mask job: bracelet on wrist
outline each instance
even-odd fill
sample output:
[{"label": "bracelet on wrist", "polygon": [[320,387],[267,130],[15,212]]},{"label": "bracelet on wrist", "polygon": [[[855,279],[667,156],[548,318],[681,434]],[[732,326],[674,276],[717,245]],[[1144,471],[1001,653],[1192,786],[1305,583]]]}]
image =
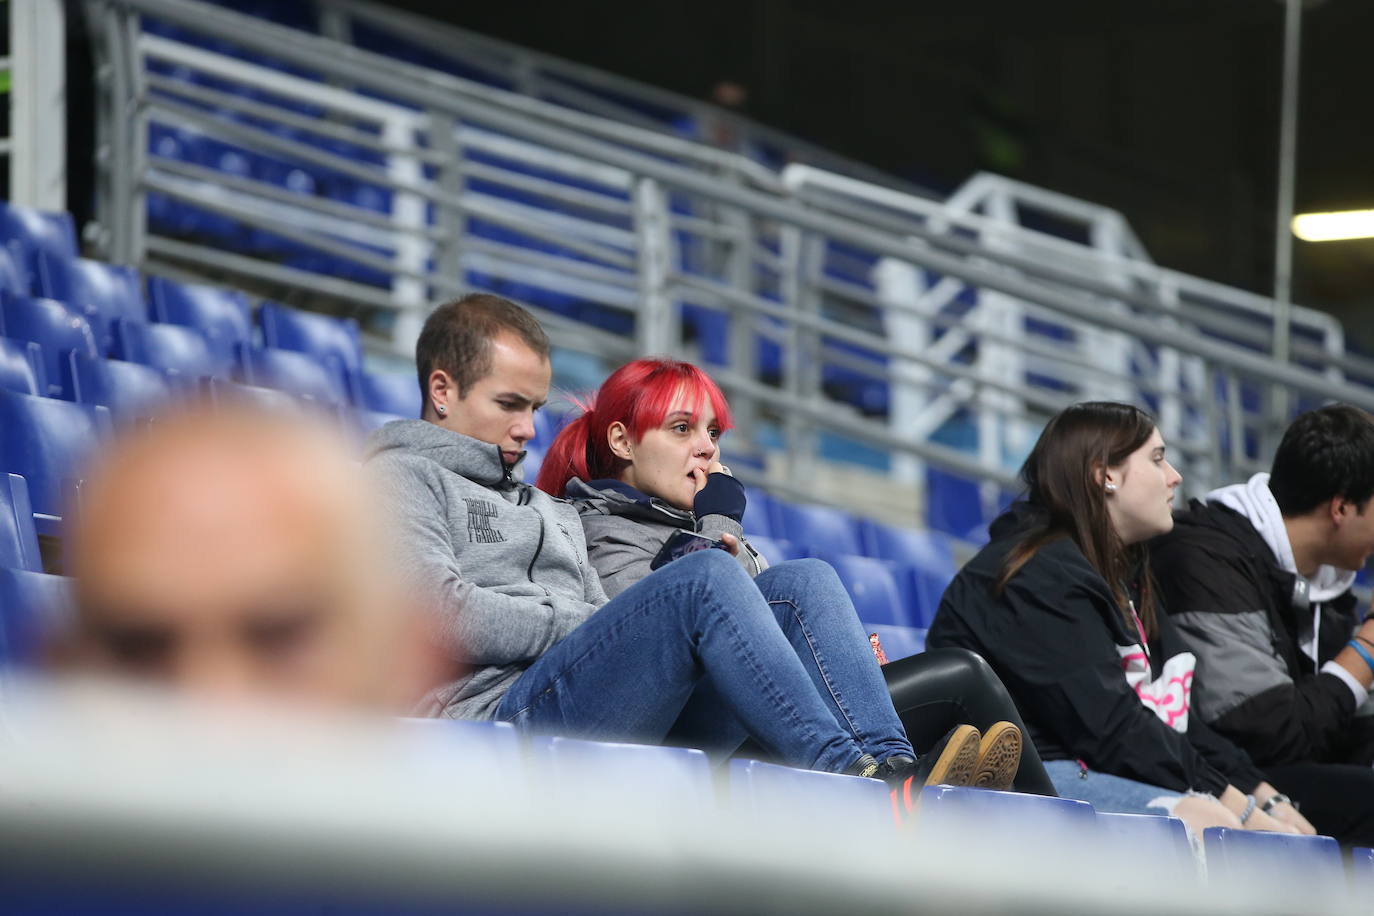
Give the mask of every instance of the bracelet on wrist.
[{"label": "bracelet on wrist", "polygon": [[1357,634],[1354,638],[1359,641],[1370,647],[1370,648],[1374,648],[1374,641],[1369,640],[1362,637]]},{"label": "bracelet on wrist", "polygon": [[1355,650],[1367,666],[1372,675],[1374,675],[1374,656],[1371,656],[1370,652],[1366,649],[1355,639],[1352,639],[1347,642],[1347,646]]},{"label": "bracelet on wrist", "polygon": [[1283,804],[1291,804],[1291,799],[1283,793],[1275,793],[1260,806],[1260,810],[1267,815],[1276,807]]},{"label": "bracelet on wrist", "polygon": [[1244,825],[1255,811],[1257,806],[1257,801],[1253,795],[1246,795],[1247,804],[1243,813],[1239,818],[1240,823]]}]

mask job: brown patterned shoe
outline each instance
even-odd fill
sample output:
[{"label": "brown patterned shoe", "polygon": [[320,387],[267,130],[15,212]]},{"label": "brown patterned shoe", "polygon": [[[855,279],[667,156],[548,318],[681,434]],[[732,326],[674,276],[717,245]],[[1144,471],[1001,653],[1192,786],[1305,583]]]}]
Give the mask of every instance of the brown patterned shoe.
[{"label": "brown patterned shoe", "polygon": [[975,775],[979,756],[980,732],[971,725],[959,725],[950,731],[918,760],[912,775],[917,786],[943,784],[955,786],[969,785]]},{"label": "brown patterned shoe", "polygon": [[978,751],[975,770],[969,784],[976,787],[1000,790],[1010,789],[1017,773],[1023,744],[1023,737],[1019,729],[1010,722],[1002,721],[992,725],[982,737]]}]

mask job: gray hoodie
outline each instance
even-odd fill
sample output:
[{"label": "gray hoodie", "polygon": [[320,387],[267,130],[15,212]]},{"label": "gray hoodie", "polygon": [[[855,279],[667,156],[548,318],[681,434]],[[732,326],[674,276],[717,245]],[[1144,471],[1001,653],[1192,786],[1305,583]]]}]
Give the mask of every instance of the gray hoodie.
[{"label": "gray hoodie", "polygon": [[607,593],[613,597],[649,574],[651,562],[670,536],[678,530],[694,531],[717,539],[726,532],[741,539],[740,563],[752,577],[768,567],[766,560],[744,540],[740,523],[725,515],[709,514],[698,520],[692,513],[675,507],[658,498],[651,498],[628,486],[615,481],[595,481],[592,485],[573,477],[563,491],[577,508],[585,532],[588,554]]},{"label": "gray hoodie", "polygon": [[432,712],[453,718],[490,719],[509,686],[540,656],[591,615],[607,598],[590,563],[578,515],[570,504],[513,479],[498,446],[467,437],[422,420],[392,421],[371,434],[366,456],[392,511],[400,564],[410,584],[435,605],[441,618],[444,646],[453,658],[470,666],[469,674],[436,692]]}]

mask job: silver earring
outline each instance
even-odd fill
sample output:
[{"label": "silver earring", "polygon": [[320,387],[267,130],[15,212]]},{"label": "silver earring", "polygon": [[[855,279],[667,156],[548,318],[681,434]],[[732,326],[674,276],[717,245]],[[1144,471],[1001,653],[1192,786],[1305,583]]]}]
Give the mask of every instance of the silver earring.
[{"label": "silver earring", "polygon": [[446,407],[443,405],[436,405],[436,409],[439,414],[443,416],[446,412]]},{"label": "silver earring", "polygon": [[1105,484],[1105,491],[1109,494],[1116,493],[1119,487],[1115,484],[1109,482]]}]

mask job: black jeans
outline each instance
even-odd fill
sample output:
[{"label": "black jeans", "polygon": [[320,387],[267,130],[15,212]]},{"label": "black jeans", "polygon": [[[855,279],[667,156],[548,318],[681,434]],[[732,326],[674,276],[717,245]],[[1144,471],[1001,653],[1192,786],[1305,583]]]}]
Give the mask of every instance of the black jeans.
[{"label": "black jeans", "polygon": [[970,724],[982,730],[1003,719],[1014,724],[1022,731],[1023,748],[1018,772],[1013,787],[1017,791],[1048,796],[1057,795],[1014,703],[1001,681],[981,656],[961,648],[932,649],[885,665],[883,671],[893,703],[911,742],[918,752],[923,752],[957,724]]},{"label": "black jeans", "polygon": [[1334,763],[1299,763],[1287,765],[1265,767],[1264,771],[1275,788],[1288,795],[1299,805],[1301,813],[1312,823],[1318,833],[1334,837],[1343,846],[1374,847],[1374,770],[1368,766]]}]

